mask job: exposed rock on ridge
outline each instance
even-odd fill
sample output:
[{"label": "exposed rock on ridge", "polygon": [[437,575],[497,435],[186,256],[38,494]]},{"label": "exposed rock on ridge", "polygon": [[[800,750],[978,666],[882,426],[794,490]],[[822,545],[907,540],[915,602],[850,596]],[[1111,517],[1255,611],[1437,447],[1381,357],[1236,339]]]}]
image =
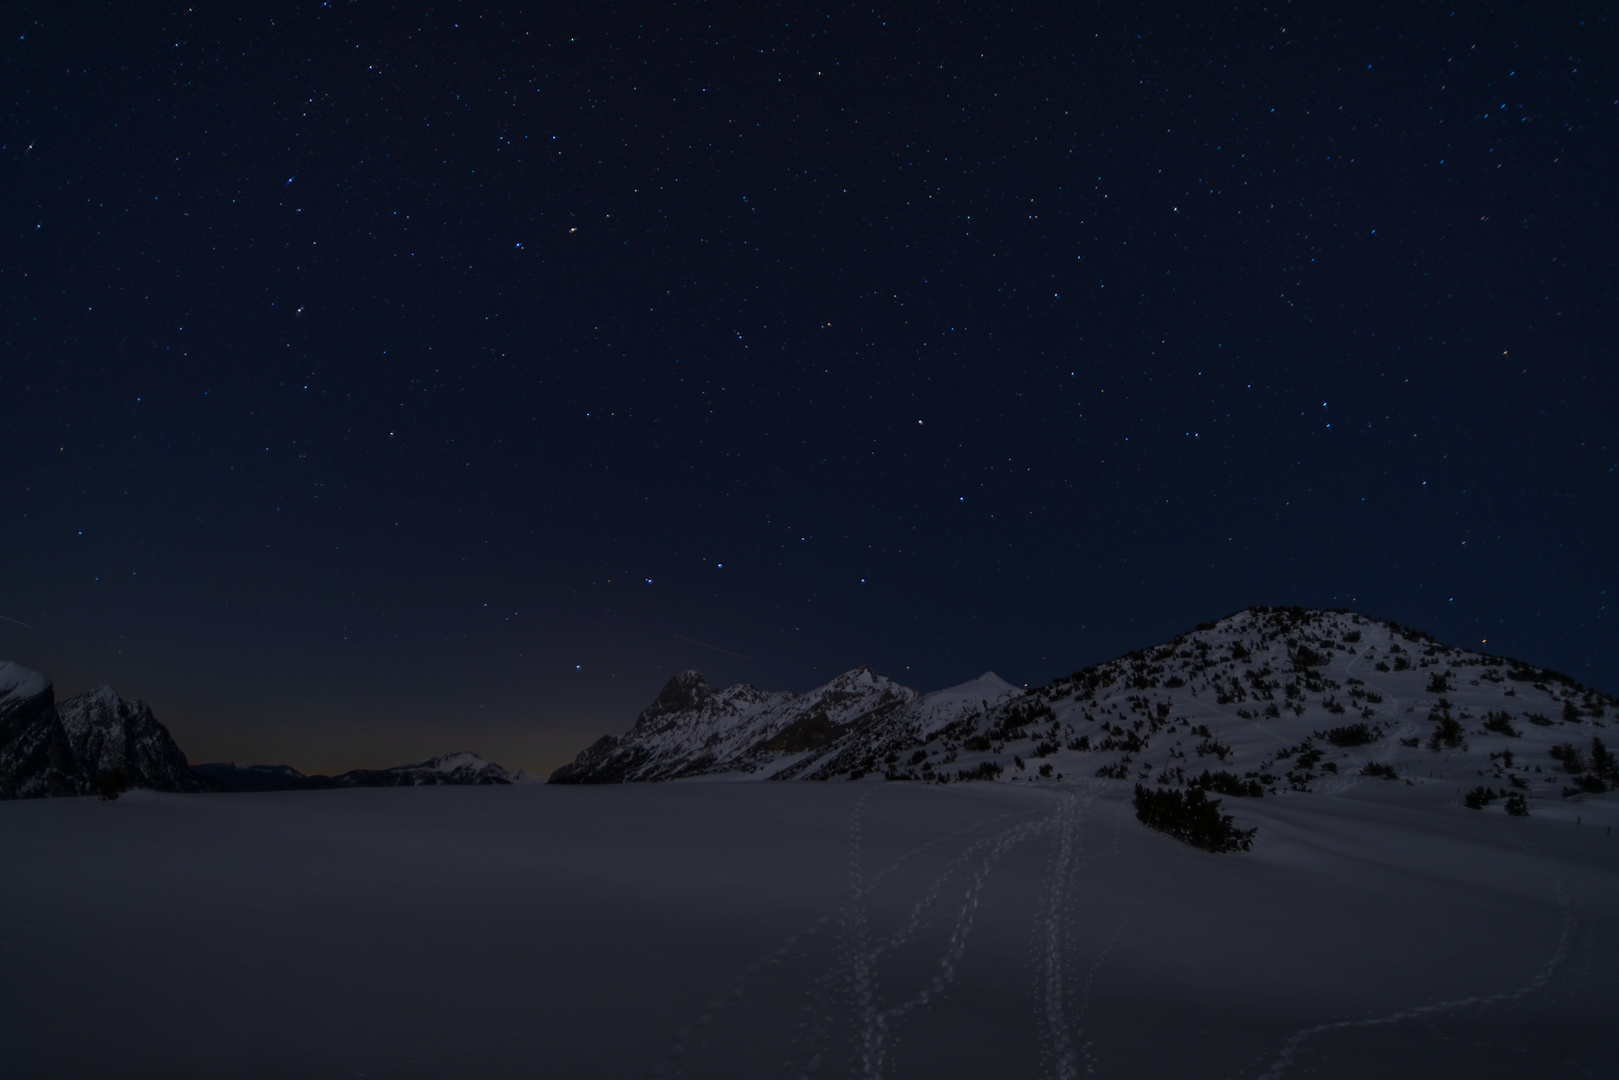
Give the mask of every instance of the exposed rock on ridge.
[{"label": "exposed rock on ridge", "polygon": [[120,772],[130,786],[170,792],[196,792],[224,790],[215,781],[194,772],[165,726],[157,721],[145,701],[124,701],[109,684],[64,701],[57,709],[74,753],[87,776],[94,778]]},{"label": "exposed rock on ridge", "polygon": [[76,757],[56,709],[53,684],[42,675],[9,661],[0,663],[0,799],[25,798],[83,794],[91,790],[91,780]]}]

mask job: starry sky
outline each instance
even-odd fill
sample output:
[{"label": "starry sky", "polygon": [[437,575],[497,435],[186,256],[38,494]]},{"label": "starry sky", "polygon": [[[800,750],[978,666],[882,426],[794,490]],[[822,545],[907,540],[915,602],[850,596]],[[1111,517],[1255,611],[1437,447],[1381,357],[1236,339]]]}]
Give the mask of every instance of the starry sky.
[{"label": "starry sky", "polygon": [[1,654],[52,675],[62,696],[105,682],[150,702],[194,761],[288,762],[308,772],[382,766],[457,749],[546,772],[604,732],[622,732],[673,671],[800,691],[861,663],[923,690],[993,671],[1031,686],[1255,603],[1348,607],[1619,690],[1619,185],[1619,33],[1600,3],[1219,4],[389,4],[337,1],[259,7],[21,4],[4,13],[0,268]]}]

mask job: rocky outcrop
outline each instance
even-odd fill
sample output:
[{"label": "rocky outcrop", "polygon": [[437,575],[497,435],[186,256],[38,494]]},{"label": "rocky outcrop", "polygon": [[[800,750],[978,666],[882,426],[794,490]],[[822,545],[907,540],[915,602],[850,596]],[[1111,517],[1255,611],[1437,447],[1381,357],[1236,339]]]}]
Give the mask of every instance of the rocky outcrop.
[{"label": "rocky outcrop", "polygon": [[175,740],[143,700],[127,701],[118,696],[113,687],[106,685],[64,701],[57,709],[74,754],[86,774],[92,778],[121,774],[129,786],[169,792],[197,792],[226,790],[216,782],[193,771]]},{"label": "rocky outcrop", "polygon": [[92,789],[92,779],[76,758],[55,704],[53,685],[46,677],[12,662],[0,662],[0,799],[27,798],[84,794]]}]

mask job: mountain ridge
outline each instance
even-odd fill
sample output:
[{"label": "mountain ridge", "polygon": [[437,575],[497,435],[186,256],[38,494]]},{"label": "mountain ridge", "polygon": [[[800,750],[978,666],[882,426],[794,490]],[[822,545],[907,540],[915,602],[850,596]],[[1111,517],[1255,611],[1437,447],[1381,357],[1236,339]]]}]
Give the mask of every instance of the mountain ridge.
[{"label": "mountain ridge", "polygon": [[[1563,674],[1517,660],[1446,646],[1424,632],[1341,609],[1257,606],[1199,626],[1160,645],[1139,649],[1025,691],[995,679],[997,698],[958,687],[922,695],[859,667],[804,695],[773,695],[750,686],[714,689],[694,671],[678,675],[623,736],[604,736],[551,776],[552,783],[604,783],[723,776],[739,779],[857,779],[877,772],[891,780],[946,782],[998,778],[1036,782],[1091,776],[1250,798],[1343,790],[1369,780],[1471,784],[1464,805],[1526,814],[1531,803],[1582,797],[1619,786],[1619,769],[1601,734],[1619,712],[1619,702]],[[861,678],[890,685],[883,707],[824,716],[812,706],[827,691]],[[768,707],[695,716],[706,701],[771,701]],[[924,723],[922,702],[933,702]]]},{"label": "mountain ridge", "polygon": [[52,680],[15,662],[0,661],[0,799],[87,795],[101,789],[108,799],[129,786],[176,793],[205,793],[336,788],[453,785],[502,785],[540,782],[540,778],[522,770],[510,771],[469,751],[449,753],[385,769],[355,769],[337,776],[305,775],[290,767],[212,763],[192,766],[172,736],[144,701],[122,699],[111,685],[103,685],[57,704]]}]

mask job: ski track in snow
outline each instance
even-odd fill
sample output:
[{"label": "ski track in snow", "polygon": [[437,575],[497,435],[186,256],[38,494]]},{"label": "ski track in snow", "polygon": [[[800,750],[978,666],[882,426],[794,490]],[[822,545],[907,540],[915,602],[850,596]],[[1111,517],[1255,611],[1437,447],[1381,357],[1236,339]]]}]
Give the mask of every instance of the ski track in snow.
[{"label": "ski track in snow", "polygon": [[1543,990],[1558,969],[1567,959],[1573,936],[1575,918],[1572,903],[1560,895],[1561,905],[1564,909],[1564,919],[1558,944],[1551,958],[1535,976],[1518,989],[1487,996],[1473,996],[1428,1004],[1365,1020],[1349,1020],[1319,1025],[1298,1031],[1288,1038],[1278,1056],[1258,1080],[1279,1080],[1295,1062],[1302,1048],[1312,1039],[1328,1032],[1387,1025],[1426,1018],[1438,1013],[1472,1007],[1481,1007],[1519,1000]]},{"label": "ski track in snow", "polygon": [[[890,1023],[925,1005],[952,983],[972,931],[982,889],[1002,857],[1024,840],[1052,828],[1056,815],[1020,824],[983,841],[976,842],[947,868],[930,888],[898,934],[882,945],[872,947],[858,869],[860,830],[851,830],[851,873],[850,904],[845,908],[844,961],[858,1031],[856,1046],[860,1074],[868,1080],[881,1080],[887,1061]],[[956,911],[952,932],[933,978],[912,996],[888,1008],[881,1007],[877,996],[876,963],[881,954],[909,937],[920,920],[920,913],[942,890],[943,882],[976,854],[982,854]]]},{"label": "ski track in snow", "polygon": [[[734,978],[728,998],[741,998],[748,979],[789,956],[795,945],[837,918],[838,943],[832,965],[810,983],[806,1020],[802,1021],[796,1048],[784,1063],[787,1077],[808,1078],[824,1064],[837,1012],[847,1010],[853,1023],[851,1064],[861,1077],[878,1080],[889,1066],[890,1033],[893,1022],[924,1006],[952,984],[973,929],[982,891],[1000,860],[1024,840],[1052,831],[1058,833],[1058,872],[1044,914],[1046,1018],[1063,1077],[1077,1076],[1073,1041],[1064,1015],[1061,972],[1061,933],[1081,812],[1096,799],[1099,789],[1087,784],[1085,792],[1061,798],[1051,813],[1004,828],[968,843],[933,877],[894,932],[878,935],[871,926],[868,902],[878,883],[921,853],[964,833],[1005,821],[1010,812],[976,822],[906,852],[875,874],[866,875],[863,866],[867,826],[864,811],[876,787],[854,799],[849,810],[845,897],[836,909],[758,958]],[[878,960],[911,940],[949,888],[970,867],[958,901],[951,901],[951,932],[931,979],[908,997],[888,1006],[882,1001],[877,974]],[[669,1052],[649,1072],[659,1077],[681,1063],[693,1032],[709,1025],[727,1002],[716,998],[693,1024],[675,1031]]]},{"label": "ski track in snow", "polygon": [[[1149,896],[1158,892],[1178,867],[1173,865],[1159,879],[1144,887],[1093,960],[1088,970],[1079,996],[1080,1000],[1072,1021],[1071,1039],[1076,1040],[1086,1062],[1086,1074],[1096,1073],[1096,1059],[1091,1052],[1092,1042],[1084,1039],[1086,1030],[1082,1025],[1090,1004],[1096,977],[1110,953]],[[1115,821],[1114,848],[1116,853],[1120,823]]]},{"label": "ski track in snow", "polygon": [[1064,1015],[1065,1001],[1062,942],[1071,873],[1082,842],[1078,833],[1080,814],[1098,797],[1093,784],[1086,784],[1085,796],[1071,795],[1064,798],[1060,807],[1057,844],[1043,924],[1040,928],[1043,948],[1043,1014],[1052,1057],[1053,1075],[1059,1080],[1074,1080],[1078,1074],[1073,1035]]},{"label": "ski track in snow", "polygon": [[[899,871],[905,864],[931,849],[967,833],[1005,820],[1012,812],[999,814],[950,831],[901,854],[886,866],[861,882],[860,853],[864,805],[880,789],[872,787],[861,793],[851,804],[849,819],[852,890],[844,902],[756,958],[733,976],[728,994],[708,1003],[697,1018],[673,1032],[667,1054],[648,1069],[649,1075],[663,1076],[686,1056],[691,1036],[709,1025],[726,1006],[726,999],[740,1000],[750,980],[790,957],[795,946],[813,937],[852,903],[862,903],[882,881]],[[797,1053],[786,1062],[789,1077],[809,1076],[822,1065],[824,1047],[832,1020],[833,986],[845,977],[848,965],[846,953],[829,970],[811,984],[812,1002]],[[922,912],[936,899],[946,880],[973,854],[996,840],[994,836],[975,841],[949,864],[949,868],[934,880],[924,901],[915,906],[907,926],[868,953],[871,959],[903,943],[918,927]]]},{"label": "ski track in snow", "polygon": [[[975,925],[982,891],[1002,859],[1022,842],[1049,833],[1053,838],[1052,869],[1035,924],[1035,1009],[1048,1050],[1044,1072],[1058,1080],[1074,1080],[1098,1071],[1084,1024],[1099,972],[1148,897],[1163,881],[1143,890],[1090,963],[1082,981],[1065,979],[1064,932],[1072,915],[1073,885],[1083,859],[1082,824],[1104,785],[1084,784],[1081,790],[1062,796],[1048,813],[1007,826],[1010,812],[975,821],[902,853],[874,874],[864,871],[868,826],[866,808],[880,788],[872,787],[852,799],[848,810],[844,894],[838,905],[751,962],[733,977],[729,991],[706,1005],[698,1019],[674,1032],[669,1052],[649,1070],[654,1077],[681,1070],[693,1034],[711,1025],[727,1004],[743,997],[748,982],[791,956],[833,923],[837,931],[827,966],[808,983],[806,1016],[786,1060],[779,1062],[789,1080],[808,1080],[825,1065],[841,1015],[849,1018],[850,1073],[871,1080],[889,1075],[894,1024],[951,987]],[[1422,1020],[1445,1012],[1512,1002],[1542,991],[1569,957],[1575,924],[1573,908],[1558,885],[1564,925],[1554,954],[1534,977],[1516,990],[1436,1002],[1378,1017],[1321,1024],[1294,1032],[1259,1080],[1281,1080],[1318,1035]],[[884,1002],[878,974],[879,961],[913,940],[948,894],[945,920],[951,931],[928,982],[894,1003]],[[894,929],[880,932],[873,926],[870,900],[879,884],[925,852],[987,827],[990,833],[967,841],[931,878]],[[1116,819],[1109,847],[1117,854],[1124,825]]]}]

